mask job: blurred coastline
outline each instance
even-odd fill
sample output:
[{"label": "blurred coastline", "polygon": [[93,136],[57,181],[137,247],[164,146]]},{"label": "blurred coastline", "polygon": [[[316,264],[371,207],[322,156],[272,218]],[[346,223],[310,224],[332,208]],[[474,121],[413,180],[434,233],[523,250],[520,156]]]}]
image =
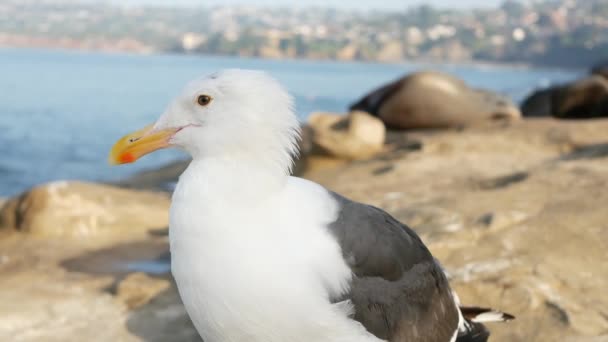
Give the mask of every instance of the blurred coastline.
[{"label": "blurred coastline", "polygon": [[152,53],[167,52],[191,54],[224,55],[285,59],[361,60],[383,62],[410,61],[515,63],[539,66],[584,67],[603,59],[608,51],[608,39],[604,33],[608,26],[608,4],[603,0],[574,1],[570,0],[528,2],[506,1],[496,8],[487,8],[460,10],[437,8],[426,5],[405,7],[400,11],[394,10],[372,11],[321,8],[237,6],[178,7],[160,6],[121,6],[100,2],[56,0],[39,1],[29,0],[7,0],[0,3],[0,13],[7,19],[0,22],[0,46],[57,48],[117,52]]}]

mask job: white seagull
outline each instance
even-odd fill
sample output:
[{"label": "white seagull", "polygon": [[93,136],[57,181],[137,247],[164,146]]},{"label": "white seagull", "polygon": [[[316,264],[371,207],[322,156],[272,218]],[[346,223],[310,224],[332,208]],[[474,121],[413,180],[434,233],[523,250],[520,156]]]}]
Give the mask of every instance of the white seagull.
[{"label": "white seagull", "polygon": [[172,270],[180,295],[197,330],[205,342],[261,342],[486,341],[489,334],[480,322],[509,320],[510,315],[482,308],[460,308],[442,269],[414,231],[380,209],[352,201],[309,181],[290,176],[293,158],[298,152],[299,123],[294,113],[292,98],[277,81],[261,71],[225,70],[189,83],[154,124],[120,139],[110,153],[110,162],[117,164],[132,162],[152,151],[171,146],[182,148],[192,156],[192,162],[180,178],[172,198],[169,229]]}]

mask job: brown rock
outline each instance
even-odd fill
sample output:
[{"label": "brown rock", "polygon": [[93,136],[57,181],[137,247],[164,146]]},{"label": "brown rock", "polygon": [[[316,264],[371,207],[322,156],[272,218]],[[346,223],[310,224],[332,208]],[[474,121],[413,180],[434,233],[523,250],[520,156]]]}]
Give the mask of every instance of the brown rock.
[{"label": "brown rock", "polygon": [[118,237],[126,231],[132,233],[136,231],[145,232],[150,229],[167,227],[168,223],[169,198],[165,194],[122,189],[110,186],[79,182],[71,182],[59,181],[37,187],[17,197],[7,201],[0,211],[0,230],[12,229],[43,237],[72,237],[95,236]]},{"label": "brown rock", "polygon": [[522,116],[519,110],[506,98],[488,91],[469,88],[462,80],[447,74],[436,72],[416,72],[374,90],[351,106],[350,110],[362,110],[380,118],[387,126],[398,129],[437,128],[458,127],[475,123],[500,119],[516,120]]},{"label": "brown rock", "polygon": [[133,335],[137,336],[139,341],[154,342],[164,342],[168,341],[177,342],[202,342],[190,319],[178,294],[177,290],[174,286],[155,297],[151,302],[138,308],[131,312],[127,324],[129,330]]},{"label": "brown rock", "polygon": [[313,113],[309,118],[309,125],[312,131],[312,143],[321,151],[332,156],[344,159],[364,159],[374,155],[381,151],[384,145],[386,131],[383,123],[379,120],[364,112],[359,111],[355,111],[346,116],[337,114],[325,113]]},{"label": "brown rock", "polygon": [[134,309],[146,304],[153,298],[160,294],[162,292],[170,288],[171,284],[167,279],[155,278],[149,276],[144,273],[138,272],[129,275],[118,284],[116,292],[117,298],[123,302],[124,302],[128,309]]}]

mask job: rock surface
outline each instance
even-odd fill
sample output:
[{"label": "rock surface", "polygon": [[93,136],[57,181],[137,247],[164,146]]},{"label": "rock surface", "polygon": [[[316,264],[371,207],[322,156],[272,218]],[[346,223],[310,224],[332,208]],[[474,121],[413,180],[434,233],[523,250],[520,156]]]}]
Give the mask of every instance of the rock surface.
[{"label": "rock surface", "polygon": [[[608,216],[605,207],[608,202],[608,120],[575,122],[538,119],[512,123],[445,131],[419,131],[404,133],[390,132],[386,140],[395,147],[369,159],[304,170],[305,176],[354,199],[382,207],[415,228],[448,271],[452,283],[464,303],[495,307],[517,315],[512,323],[489,325],[495,341],[605,341],[608,337],[608,297],[604,294],[608,285]],[[143,237],[144,223],[139,227],[112,230],[126,245],[94,239],[68,239],[52,234],[41,239],[17,232],[9,232],[0,237],[0,326],[0,341],[200,341],[187,317],[169,275],[164,273],[143,275],[141,269],[106,267],[104,263],[133,265],[132,260],[162,260],[166,251],[166,230],[155,230]],[[419,143],[412,149],[412,141]]]},{"label": "rock surface", "polygon": [[170,284],[164,280],[154,278],[142,272],[137,272],[129,275],[117,284],[115,293],[117,297],[117,299],[125,303],[128,309],[135,309],[149,303],[152,299],[170,287]]},{"label": "rock surface", "polygon": [[18,197],[6,202],[0,210],[0,230],[12,229],[40,237],[70,237],[75,238],[104,236],[109,237],[116,237],[117,233],[127,230],[146,230],[154,228],[162,228],[168,226],[168,217],[169,197],[165,194],[149,192],[130,191],[114,187],[89,183],[59,181],[36,187]]},{"label": "rock surface", "polygon": [[327,113],[313,113],[309,118],[308,124],[311,129],[312,141],[313,146],[311,154],[320,153],[343,159],[352,159],[352,160],[369,158],[383,150],[385,139],[386,129],[382,121],[364,112],[359,111],[355,111],[346,115]]},{"label": "rock surface", "polygon": [[380,118],[389,127],[399,129],[438,128],[459,127],[498,119],[515,120],[521,117],[519,109],[507,98],[488,91],[473,89],[467,86],[462,80],[448,74],[437,72],[416,72],[374,90],[352,105],[349,110],[358,110],[365,111]]}]

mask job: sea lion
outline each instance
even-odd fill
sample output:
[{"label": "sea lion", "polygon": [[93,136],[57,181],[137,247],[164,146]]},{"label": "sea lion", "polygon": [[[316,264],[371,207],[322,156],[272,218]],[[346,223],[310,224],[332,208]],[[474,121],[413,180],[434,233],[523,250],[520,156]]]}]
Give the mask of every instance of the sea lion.
[{"label": "sea lion", "polygon": [[592,66],[591,70],[590,71],[591,75],[596,75],[601,76],[607,79],[608,79],[608,59],[601,61]]},{"label": "sea lion", "polygon": [[521,110],[525,117],[546,116],[552,116],[563,119],[582,119],[604,117],[608,117],[608,79],[598,75],[595,75],[573,82],[535,91],[522,102]]},{"label": "sea lion", "polygon": [[478,122],[497,119],[517,119],[521,117],[519,109],[508,99],[492,92],[468,87],[464,81],[445,73],[430,71],[413,73],[381,87],[371,92],[350,106],[350,110],[362,110],[378,117],[389,127],[399,129],[432,128],[439,128],[458,127]]}]

